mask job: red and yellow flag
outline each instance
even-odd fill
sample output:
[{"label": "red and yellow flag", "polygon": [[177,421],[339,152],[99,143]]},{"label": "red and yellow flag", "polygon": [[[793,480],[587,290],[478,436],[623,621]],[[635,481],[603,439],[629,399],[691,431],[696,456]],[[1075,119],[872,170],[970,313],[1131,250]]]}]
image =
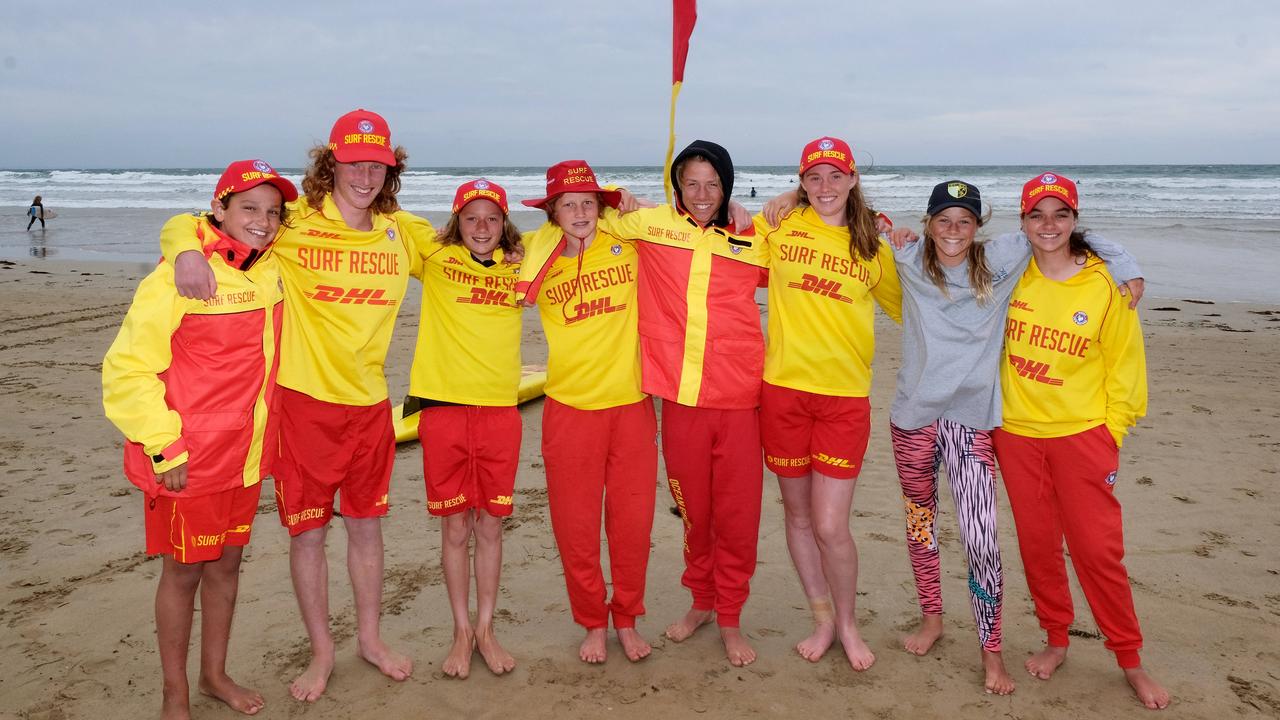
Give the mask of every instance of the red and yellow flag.
[{"label": "red and yellow flag", "polygon": [[663,168],[664,188],[668,205],[672,202],[672,179],[670,175],[670,165],[673,157],[675,140],[675,131],[674,127],[676,106],[676,102],[683,80],[683,75],[689,47],[689,40],[697,19],[696,0],[673,0],[673,72],[669,124],[669,143]]}]

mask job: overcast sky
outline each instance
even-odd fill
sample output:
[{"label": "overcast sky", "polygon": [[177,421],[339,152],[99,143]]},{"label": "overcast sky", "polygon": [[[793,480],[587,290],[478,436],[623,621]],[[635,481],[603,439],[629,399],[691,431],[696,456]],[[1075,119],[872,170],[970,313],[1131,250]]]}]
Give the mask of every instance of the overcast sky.
[{"label": "overcast sky", "polygon": [[[281,167],[302,166],[308,146],[325,140],[335,117],[359,105],[383,113],[414,166],[544,165],[575,156],[599,165],[660,164],[665,150],[671,67],[670,0],[534,0],[302,3],[220,1],[104,2],[37,2],[10,8],[0,29],[0,168],[221,166],[232,159],[260,156]],[[1275,0],[1129,0],[1041,2],[701,0],[678,111],[677,140],[714,139],[729,148],[738,164],[792,164],[806,141],[825,133],[849,139],[861,163],[895,164],[1280,163],[1280,3]]]}]

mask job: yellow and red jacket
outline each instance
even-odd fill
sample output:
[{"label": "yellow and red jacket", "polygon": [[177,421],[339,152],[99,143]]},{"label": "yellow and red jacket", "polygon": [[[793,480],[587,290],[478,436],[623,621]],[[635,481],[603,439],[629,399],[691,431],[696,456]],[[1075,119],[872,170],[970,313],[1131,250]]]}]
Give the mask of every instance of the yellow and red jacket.
[{"label": "yellow and red jacket", "polygon": [[[303,196],[289,206],[289,224],[282,228],[273,248],[284,280],[288,308],[282,338],[279,384],[325,402],[356,406],[372,406],[389,397],[384,368],[397,314],[406,294],[409,276],[421,274],[416,243],[431,229],[428,222],[403,211],[387,215],[373,214],[371,231],[357,230],[347,226],[330,194],[326,196],[320,208],[312,208]],[[162,233],[160,246],[170,263],[183,251],[197,249],[183,233]]]},{"label": "yellow and red jacket", "polygon": [[[207,301],[181,298],[174,287],[172,266],[164,261],[141,282],[120,330],[102,363],[104,413],[125,434],[124,467],[129,480],[153,497],[160,494],[187,498],[255,484],[270,473],[277,422],[272,407],[278,367],[284,296],[278,265],[270,248],[246,270],[238,269],[251,249],[215,229],[206,219],[184,214],[167,221],[164,233],[189,233],[208,258],[218,284],[217,293]],[[187,463],[188,487],[175,494],[156,481],[156,475]]]},{"label": "yellow and red jacket", "polygon": [[[599,229],[620,239],[639,242],[638,309],[643,391],[683,405],[719,409],[750,409],[758,406],[764,362],[764,339],[754,291],[767,282],[768,251],[750,228],[742,235],[717,227],[705,227],[670,205],[622,214],[606,209]],[[547,259],[562,231],[550,222],[538,230],[538,240],[529,242],[529,247],[547,250],[542,256],[525,256],[524,283],[516,288],[532,296],[537,292],[537,281],[544,277]],[[555,235],[548,243],[541,237],[544,233]]]},{"label": "yellow and red jacket", "polygon": [[1033,259],[1013,292],[1006,323],[1004,359],[1001,371],[1004,431],[1040,439],[1068,436],[1105,424],[1119,448],[1128,429],[1147,412],[1147,391],[1144,343],[1137,311],[1129,308],[1102,260],[1090,254],[1084,267],[1074,276],[1062,282],[1045,277]]},{"label": "yellow and red jacket", "polygon": [[901,322],[902,291],[891,246],[881,238],[876,255],[869,260],[850,257],[848,228],[828,225],[811,206],[791,211],[775,229],[761,215],[754,218],[758,237],[764,238],[770,257],[768,301],[768,339],[763,380],[773,385],[823,395],[842,397],[867,397],[870,391],[875,347],[873,298],[894,321]]}]

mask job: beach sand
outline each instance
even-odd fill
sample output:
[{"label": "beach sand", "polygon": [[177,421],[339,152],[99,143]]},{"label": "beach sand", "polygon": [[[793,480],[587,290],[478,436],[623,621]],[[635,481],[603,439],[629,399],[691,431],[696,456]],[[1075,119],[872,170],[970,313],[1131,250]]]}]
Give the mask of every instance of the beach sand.
[{"label": "beach sand", "polygon": [[[985,695],[950,497],[940,519],[947,634],[927,658],[902,651],[899,638],[919,617],[904,542],[901,504],[888,441],[887,410],[898,360],[898,329],[881,316],[872,437],[851,520],[861,557],[859,619],[878,661],[867,673],[852,673],[837,646],[815,665],[800,659],[791,647],[809,631],[809,613],[786,551],[777,483],[766,479],[759,566],[742,624],[760,659],[748,668],[731,668],[712,627],[680,645],[660,639],[662,629],[689,606],[680,584],[680,521],[670,514],[665,482],[654,485],[659,498],[649,575],[648,612],[638,627],[656,646],[649,660],[631,665],[611,637],[607,664],[587,667],[575,657],[582,632],[572,623],[549,522],[540,456],[540,401],[524,406],[524,441],[513,516],[507,523],[498,633],[519,664],[510,676],[494,677],[477,657],[468,681],[445,679],[439,670],[452,633],[439,562],[439,523],[426,517],[418,444],[399,447],[387,522],[384,638],[416,659],[415,677],[399,685],[355,657],[354,620],[340,522],[330,534],[333,621],[339,660],[326,695],[311,708],[290,699],[286,684],[305,666],[307,646],[289,581],[287,543],[267,485],[244,566],[229,663],[232,676],[263,691],[267,718],[428,717],[835,717],[1074,718],[1143,716],[1080,597],[1070,660],[1049,683],[1032,679],[1021,670],[1022,660],[1043,642],[1029,599],[1005,497],[1000,498],[1001,543],[1006,567],[1005,655],[1019,687],[1010,698]],[[161,562],[143,554],[142,497],[121,474],[121,436],[102,416],[99,366],[147,264],[43,259],[0,260],[0,417],[4,418],[0,444],[0,717],[129,719],[155,715],[161,698],[152,605]],[[1154,281],[1143,306],[1150,380],[1150,412],[1125,443],[1117,492],[1126,510],[1127,562],[1146,639],[1144,663],[1174,694],[1171,718],[1280,717],[1280,488],[1280,306],[1216,302],[1202,294],[1160,293]],[[415,283],[386,367],[395,398],[405,390],[417,315]],[[544,359],[535,313],[526,313],[526,363]],[[204,719],[238,717],[215,700],[194,696],[193,712]],[[196,677],[198,621],[189,672]]]}]

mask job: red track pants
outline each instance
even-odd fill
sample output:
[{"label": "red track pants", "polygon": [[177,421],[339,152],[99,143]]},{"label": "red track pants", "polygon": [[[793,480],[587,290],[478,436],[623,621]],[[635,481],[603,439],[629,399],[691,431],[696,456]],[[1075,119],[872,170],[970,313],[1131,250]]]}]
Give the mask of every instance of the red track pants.
[{"label": "red track pants", "polygon": [[[650,397],[633,404],[599,410],[578,410],[548,397],[544,402],[542,448],[546,472],[550,515],[559,551],[574,621],[589,630],[607,627],[611,612],[615,628],[634,628],[636,617],[645,613],[644,595],[656,496],[657,459],[655,410]],[[606,603],[607,592],[600,562],[601,508],[602,504],[613,590],[613,598]]]},{"label": "red track pants", "polygon": [[715,611],[720,627],[738,627],[741,610],[747,599],[756,564],[763,483],[763,465],[757,409],[723,410],[691,407],[663,401],[662,443],[671,494],[684,520],[684,554],[686,566],[681,583],[691,591],[693,609]]},{"label": "red track pants", "polygon": [[997,429],[993,434],[995,449],[1014,516],[1020,552],[1039,623],[1046,632],[1049,646],[1067,647],[1074,614],[1063,552],[1064,537],[1072,564],[1092,613],[1121,669],[1138,667],[1142,639],[1125,566],[1121,507],[1113,492],[1118,466],[1118,450],[1105,424],[1074,435],[1047,439],[1025,437]]}]

